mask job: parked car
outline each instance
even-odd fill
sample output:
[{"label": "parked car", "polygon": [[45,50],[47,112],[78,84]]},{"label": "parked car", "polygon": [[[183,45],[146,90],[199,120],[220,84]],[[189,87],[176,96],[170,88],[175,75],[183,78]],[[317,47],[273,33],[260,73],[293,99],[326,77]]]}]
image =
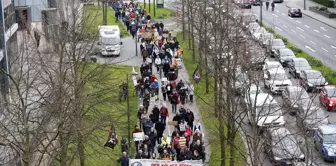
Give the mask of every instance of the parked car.
[{"label": "parked car", "polygon": [[307,70],[312,69],[310,65],[306,59],[304,58],[294,58],[292,59],[288,62],[289,72],[291,74],[296,78],[300,78],[301,73],[303,70]]},{"label": "parked car", "polygon": [[265,33],[263,34],[262,35],[262,36],[260,40],[263,47],[266,47],[267,43],[270,43],[268,42],[274,39],[274,37],[272,33]]},{"label": "parked car", "polygon": [[248,79],[247,73],[243,72],[238,72],[236,73],[236,77],[235,86],[236,94],[239,95],[242,93],[243,87],[248,86],[249,82],[249,77]]},{"label": "parked car", "polygon": [[322,156],[323,159],[327,161],[336,161],[336,140],[335,142],[336,134],[336,124],[328,124],[330,125],[325,125],[319,126],[317,130],[314,134],[314,138],[313,136],[315,148],[317,149]]},{"label": "parked car", "polygon": [[318,126],[325,125],[329,124],[328,117],[329,117],[320,106],[312,105],[310,108],[306,109],[302,109],[298,111],[296,115],[297,115],[296,119],[298,126],[302,128],[303,130],[307,132],[311,132],[311,133],[317,130],[318,128]]},{"label": "parked car", "polygon": [[265,63],[266,59],[267,61],[267,56],[264,52],[259,49],[250,49],[248,52],[248,56],[250,63],[244,63],[245,69],[249,70],[254,69],[260,70],[264,68],[263,67]]},{"label": "parked car", "polygon": [[267,71],[273,69],[283,69],[282,65],[277,61],[265,61],[263,68],[264,73],[265,75]]},{"label": "parked car", "polygon": [[295,115],[296,114],[298,110],[305,110],[309,108],[312,104],[313,103],[308,94],[302,87],[298,86],[287,86],[285,90],[283,91],[282,96],[284,107],[289,111],[287,112],[291,115]]},{"label": "parked car", "polygon": [[260,93],[256,94],[250,94],[247,96],[245,96],[245,102],[247,110],[248,119],[250,123],[256,123],[258,127],[262,128],[267,127],[272,127],[281,126],[285,124],[284,118],[280,107],[276,101],[270,94],[266,93]]},{"label": "parked car", "polygon": [[275,68],[277,69],[272,69],[268,70],[264,76],[264,80],[265,88],[269,88],[273,94],[278,94],[282,92],[287,86],[291,86],[292,84],[292,83],[289,78],[288,78],[284,69],[279,69]]},{"label": "parked car", "polygon": [[271,51],[270,49],[271,53],[270,51],[271,54],[271,57],[275,57],[274,56],[277,51],[277,50],[281,49],[286,48],[286,47],[282,39],[272,39],[274,40],[270,40],[268,46],[269,44]]},{"label": "parked car", "polygon": [[288,16],[293,17],[302,17],[302,13],[300,9],[298,8],[289,8],[288,12]]},{"label": "parked car", "polygon": [[245,9],[251,9],[252,8],[252,4],[250,2],[246,1],[242,2],[240,2],[239,5],[240,8]]},{"label": "parked car", "polygon": [[255,29],[252,33],[252,37],[253,39],[258,41],[259,40],[260,40],[263,34],[268,33],[264,27],[262,27]]},{"label": "parked car", "polygon": [[276,53],[275,57],[283,66],[287,66],[288,63],[291,59],[296,58],[296,57],[292,50],[288,48],[284,48],[282,49],[278,49]]},{"label": "parked car", "polygon": [[254,6],[260,6],[261,4],[261,0],[250,0],[251,4]]},{"label": "parked car", "polygon": [[274,3],[282,3],[284,1],[282,0],[273,0]]},{"label": "parked car", "polygon": [[327,85],[322,88],[319,97],[320,103],[325,106],[326,106],[328,111],[332,111],[336,110],[336,86],[334,85]]},{"label": "parked car", "polygon": [[320,71],[316,70],[315,70],[309,69],[311,70],[304,70],[301,72],[300,79],[300,84],[309,92],[310,92],[314,90],[318,90],[322,89],[322,87],[328,84],[328,83]]},{"label": "parked car", "polygon": [[254,34],[253,33],[256,29],[260,28],[260,26],[257,22],[253,22],[248,24],[248,29],[250,34]]},{"label": "parked car", "polygon": [[305,160],[305,156],[303,152],[301,150],[299,144],[294,137],[289,131],[289,130],[284,127],[279,127],[277,128],[270,128],[264,132],[263,136],[265,141],[263,142],[264,150],[265,154],[269,157],[274,164],[275,165],[279,166],[294,165],[298,165],[298,163],[303,163]]}]

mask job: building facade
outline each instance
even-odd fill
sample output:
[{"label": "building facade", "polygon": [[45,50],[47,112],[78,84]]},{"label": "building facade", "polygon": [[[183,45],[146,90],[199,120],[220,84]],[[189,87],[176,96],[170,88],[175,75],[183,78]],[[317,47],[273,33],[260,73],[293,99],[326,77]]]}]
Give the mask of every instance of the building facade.
[{"label": "building facade", "polygon": [[[9,73],[9,69],[8,65],[10,60],[12,56],[17,54],[17,33],[18,25],[16,22],[16,18],[15,9],[14,5],[13,0],[2,0],[0,3],[0,20],[1,24],[0,31],[0,59],[1,69]],[[0,85],[2,94],[7,94],[2,92],[7,92],[8,86],[8,81],[7,76],[1,74],[0,80],[1,86]]]},{"label": "building facade", "polygon": [[29,21],[34,22],[40,22],[41,20],[41,11],[44,9],[49,7],[49,0],[14,0],[14,3],[15,7],[25,7],[29,8],[29,17],[32,19]]}]

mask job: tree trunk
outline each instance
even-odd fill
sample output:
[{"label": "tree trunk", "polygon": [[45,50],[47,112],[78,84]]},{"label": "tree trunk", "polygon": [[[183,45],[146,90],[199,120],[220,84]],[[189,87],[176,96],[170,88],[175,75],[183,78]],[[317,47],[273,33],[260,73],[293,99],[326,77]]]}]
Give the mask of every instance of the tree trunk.
[{"label": "tree trunk", "polygon": [[[187,6],[187,10],[188,24],[188,48],[190,51],[191,47],[191,25],[192,27],[191,22],[191,14],[190,13],[191,9],[190,5]],[[189,0],[188,0],[188,4],[189,4]]]}]

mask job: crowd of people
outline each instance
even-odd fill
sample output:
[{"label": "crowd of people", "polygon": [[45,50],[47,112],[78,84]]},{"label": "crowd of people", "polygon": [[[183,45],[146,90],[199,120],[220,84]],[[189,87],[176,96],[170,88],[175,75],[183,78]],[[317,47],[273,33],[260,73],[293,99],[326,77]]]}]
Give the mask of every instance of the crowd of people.
[{"label": "crowd of people", "polygon": [[[181,67],[183,50],[179,44],[177,38],[167,31],[163,23],[153,22],[150,15],[136,3],[132,1],[128,3],[119,1],[111,4],[115,12],[117,21],[122,20],[130,34],[140,42],[140,50],[143,62],[140,68],[140,74],[135,87],[142,102],[138,110],[137,115],[139,123],[135,127],[133,133],[143,133],[145,139],[134,141],[136,149],[135,159],[150,159],[173,160],[181,161],[186,160],[205,160],[205,153],[203,141],[202,127],[199,120],[195,119],[193,111],[188,108],[188,103],[192,103],[194,99],[194,89],[193,85],[182,80],[178,80],[179,71]],[[123,155],[117,160],[123,164],[128,159],[129,155],[127,150],[122,149]],[[170,126],[174,126],[175,129],[171,135],[164,134],[166,129]],[[169,115],[173,117],[172,121],[168,120]],[[170,109],[173,115],[170,115]],[[154,100],[154,104],[150,101]]]}]

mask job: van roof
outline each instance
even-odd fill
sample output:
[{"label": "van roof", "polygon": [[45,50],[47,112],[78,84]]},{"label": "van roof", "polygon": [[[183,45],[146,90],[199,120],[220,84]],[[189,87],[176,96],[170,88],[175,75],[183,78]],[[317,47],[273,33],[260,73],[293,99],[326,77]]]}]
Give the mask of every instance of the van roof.
[{"label": "van roof", "polygon": [[108,26],[98,26],[98,29],[101,36],[114,36],[118,35],[116,36],[120,35],[120,30],[118,26],[116,25],[110,25]]}]

